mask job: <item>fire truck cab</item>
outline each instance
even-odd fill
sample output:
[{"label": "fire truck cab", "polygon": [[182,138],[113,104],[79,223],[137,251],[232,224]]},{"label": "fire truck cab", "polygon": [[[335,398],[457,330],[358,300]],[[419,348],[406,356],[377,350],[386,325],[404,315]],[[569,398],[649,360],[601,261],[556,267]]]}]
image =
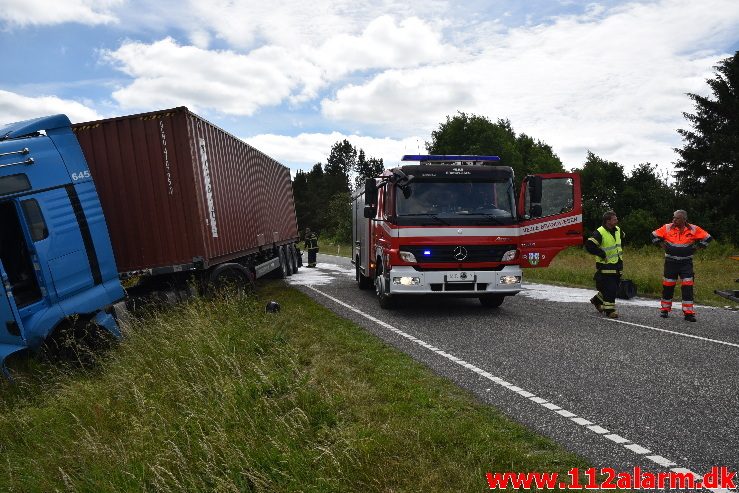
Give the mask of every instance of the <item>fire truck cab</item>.
[{"label": "fire truck cab", "polygon": [[410,163],[384,172],[380,177],[371,179],[353,194],[353,258],[356,280],[360,289],[374,287],[380,306],[387,309],[407,295],[429,295],[477,297],[484,306],[497,307],[508,297],[522,290],[522,267],[547,267],[558,252],[567,247],[582,244],[582,211],[579,175],[571,173],[531,175],[524,178],[518,197],[514,192],[514,174],[510,167],[497,165],[498,156],[434,155],[406,155],[401,161]]}]

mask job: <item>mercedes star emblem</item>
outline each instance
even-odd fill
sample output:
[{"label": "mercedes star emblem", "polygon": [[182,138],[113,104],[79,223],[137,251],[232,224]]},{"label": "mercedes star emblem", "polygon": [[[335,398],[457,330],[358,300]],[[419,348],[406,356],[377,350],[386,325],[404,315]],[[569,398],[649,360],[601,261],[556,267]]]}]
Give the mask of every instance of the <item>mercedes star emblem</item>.
[{"label": "mercedes star emblem", "polygon": [[462,246],[458,246],[454,249],[453,254],[455,259],[459,261],[464,261],[467,257],[468,253],[466,248]]}]

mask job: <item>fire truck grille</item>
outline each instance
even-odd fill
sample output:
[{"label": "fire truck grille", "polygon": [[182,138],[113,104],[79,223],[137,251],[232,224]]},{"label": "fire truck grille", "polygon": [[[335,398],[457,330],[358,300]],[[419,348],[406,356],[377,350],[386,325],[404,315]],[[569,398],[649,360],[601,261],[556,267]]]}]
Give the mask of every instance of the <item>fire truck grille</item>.
[{"label": "fire truck grille", "polygon": [[515,250],[517,245],[436,245],[432,246],[402,245],[399,250],[412,253],[415,257],[417,262],[422,263],[468,263],[491,262],[500,262],[504,253],[510,250]]}]

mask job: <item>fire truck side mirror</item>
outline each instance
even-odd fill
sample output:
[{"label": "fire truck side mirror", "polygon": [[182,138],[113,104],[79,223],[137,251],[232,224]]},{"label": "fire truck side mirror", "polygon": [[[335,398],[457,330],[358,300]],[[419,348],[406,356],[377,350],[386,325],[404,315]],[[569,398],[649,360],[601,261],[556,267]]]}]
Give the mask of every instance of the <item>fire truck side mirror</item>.
[{"label": "fire truck side mirror", "polygon": [[542,199],[542,178],[539,176],[527,176],[528,186],[528,191],[530,199],[530,204],[540,204]]},{"label": "fire truck side mirror", "polygon": [[378,199],[378,189],[375,180],[372,178],[365,181],[365,204],[372,206],[376,206]]},{"label": "fire truck side mirror", "polygon": [[365,206],[363,212],[364,217],[367,218],[371,219],[375,217],[377,210],[376,206],[366,205]]},{"label": "fire truck side mirror", "polygon": [[537,218],[542,216],[542,209],[541,202],[543,193],[542,188],[542,177],[534,175],[532,176],[527,176],[526,179],[527,186],[526,193],[529,206],[528,214],[529,218]]}]

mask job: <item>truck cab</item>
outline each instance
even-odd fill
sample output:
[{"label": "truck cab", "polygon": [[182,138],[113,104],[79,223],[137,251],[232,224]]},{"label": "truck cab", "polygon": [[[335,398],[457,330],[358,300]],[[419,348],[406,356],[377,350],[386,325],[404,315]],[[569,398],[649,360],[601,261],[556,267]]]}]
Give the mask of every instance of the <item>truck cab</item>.
[{"label": "truck cab", "polygon": [[0,361],[5,372],[5,360],[9,355],[25,349],[35,350],[62,323],[73,318],[80,318],[104,328],[116,336],[120,335],[111,306],[125,296],[119,280],[102,208],[85,159],[66,115],[55,115],[11,124],[0,128],[0,278]]},{"label": "truck cab", "polygon": [[505,297],[517,294],[522,288],[522,267],[546,267],[561,249],[582,243],[582,223],[579,176],[569,173],[525,176],[518,198],[514,192],[514,176],[511,167],[499,165],[497,156],[403,156],[403,162],[418,162],[403,165],[368,181],[365,188],[354,193],[354,261],[359,288],[374,286],[381,306],[388,306],[404,295],[433,295],[478,297],[484,306],[499,306]]}]

